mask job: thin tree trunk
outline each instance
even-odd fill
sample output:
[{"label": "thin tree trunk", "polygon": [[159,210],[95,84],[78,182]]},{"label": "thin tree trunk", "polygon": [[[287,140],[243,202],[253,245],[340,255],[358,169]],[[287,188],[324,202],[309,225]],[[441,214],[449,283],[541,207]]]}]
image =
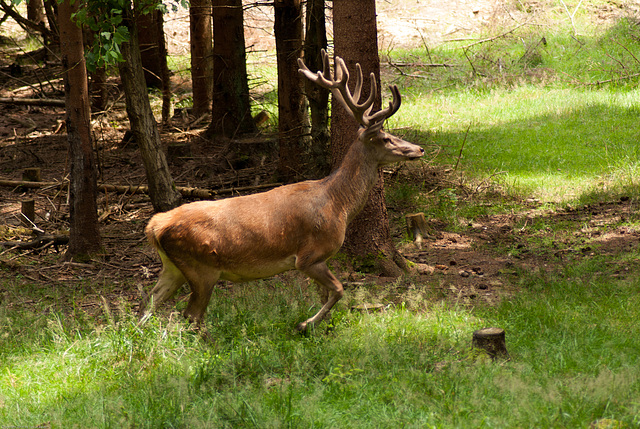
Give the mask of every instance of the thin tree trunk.
[{"label": "thin tree trunk", "polygon": [[278,131],[279,151],[279,161],[277,170],[278,179],[285,182],[291,182],[303,176],[303,165],[302,161],[305,150],[304,146],[305,122],[305,102],[303,93],[304,83],[298,71],[297,59],[301,57],[303,29],[302,24],[302,10],[300,0],[275,0],[275,21],[274,25],[277,57],[278,83],[278,99],[279,121]]},{"label": "thin tree trunk", "polygon": [[78,7],[78,3],[66,0],[59,4],[58,18],[61,34],[61,51],[65,85],[66,115],[67,132],[70,150],[70,227],[69,246],[64,259],[86,259],[93,253],[99,251],[101,247],[97,213],[97,183],[94,152],[92,146],[90,124],[90,107],[88,91],[86,66],[84,56],[82,30],[71,20]]},{"label": "thin tree trunk", "polygon": [[43,0],[27,0],[27,19],[32,22],[36,24],[40,24],[44,22],[45,16]]},{"label": "thin tree trunk", "polygon": [[150,106],[147,90],[144,78],[133,11],[130,2],[123,12],[124,23],[128,26],[131,38],[129,42],[121,45],[121,51],[124,61],[118,65],[125,94],[126,107],[132,131],[141,151],[149,188],[150,199],[156,212],[166,211],[179,205],[181,201],[181,195],[176,189],[168,167],[165,155],[161,147],[161,142],[156,121]]},{"label": "thin tree trunk", "polygon": [[250,103],[246,67],[246,55],[243,20],[243,9],[242,0],[213,0],[214,58],[214,70],[212,116],[212,121],[208,131],[210,135],[222,135],[226,137],[232,137],[238,135],[256,133],[257,129],[252,117]]},{"label": "thin tree trunk", "polygon": [[[389,222],[384,196],[383,172],[379,172],[379,180],[369,195],[369,199],[361,213],[356,217],[347,230],[344,248],[362,264],[362,269],[371,267],[389,276],[399,276],[406,267],[406,263],[396,249],[390,237]],[[356,2],[349,0],[333,0],[335,55],[343,57],[349,70],[355,73],[355,64],[360,63],[365,77],[373,72],[380,88],[380,69],[378,51],[375,0],[363,0]],[[332,111],[331,131],[332,139],[332,164],[337,166],[356,137],[358,125],[341,107],[337,106]],[[370,87],[367,81],[363,86],[363,98],[368,97]],[[373,109],[378,110],[381,105],[380,91]],[[356,79],[351,79],[354,85]]]},{"label": "thin tree trunk", "polygon": [[190,5],[190,32],[192,89],[193,97],[193,113],[195,117],[199,117],[204,114],[211,112],[212,103],[213,81],[213,43],[212,20],[212,4],[211,0],[191,0]]},{"label": "thin tree trunk", "polygon": [[162,88],[162,61],[160,49],[160,39],[164,44],[164,38],[159,35],[157,22],[162,12],[157,10],[146,13],[136,13],[136,26],[138,33],[140,52],[144,72],[145,82],[148,87],[158,88]]},{"label": "thin tree trunk", "polygon": [[146,13],[141,13],[137,14],[136,19],[139,41],[140,51],[145,80],[147,87],[161,88],[162,92],[162,125],[166,124],[169,120],[170,112],[171,89],[170,74],[167,61],[167,52],[164,28],[163,12],[160,10],[154,10]]},{"label": "thin tree trunk", "polygon": [[162,102],[161,115],[161,122],[163,126],[168,125],[171,112],[171,73],[167,62],[168,53],[164,30],[164,21],[162,11],[157,11],[158,17],[155,22],[157,27],[158,47],[160,57],[161,73]]},{"label": "thin tree trunk", "polygon": [[[308,166],[307,173],[313,178],[320,178],[329,174],[331,167],[329,151],[330,134],[328,125],[329,115],[328,103],[330,91],[317,85],[305,78],[305,90],[310,109],[311,137],[309,152],[313,165]],[[306,13],[306,31],[304,45],[304,57],[306,65],[312,70],[323,70],[321,55],[321,50],[327,48],[327,40],[325,18],[325,0],[307,0]]]}]

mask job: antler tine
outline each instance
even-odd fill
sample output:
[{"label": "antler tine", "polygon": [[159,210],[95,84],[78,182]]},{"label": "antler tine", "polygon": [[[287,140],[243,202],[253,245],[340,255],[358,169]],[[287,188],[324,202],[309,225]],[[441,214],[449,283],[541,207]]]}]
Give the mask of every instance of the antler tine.
[{"label": "antler tine", "polygon": [[365,127],[369,127],[370,123],[368,119],[368,115],[372,108],[374,103],[377,91],[377,87],[373,72],[370,76],[371,88],[369,98],[362,103],[358,104],[358,100],[360,99],[363,82],[363,78],[361,68],[357,62],[356,66],[357,74],[354,95],[352,95],[347,85],[349,75],[348,70],[344,61],[341,57],[336,57],[336,70],[340,70],[348,78],[344,80],[342,85],[337,88],[339,92],[339,97],[334,91],[333,94],[338,97],[351,115],[358,123]]},{"label": "antler tine", "polygon": [[401,96],[397,85],[390,85],[389,88],[393,96],[393,100],[389,102],[389,106],[386,108],[375,113],[367,118],[370,124],[382,123],[383,122],[397,112],[400,107],[401,103]]},{"label": "antler tine", "polygon": [[361,97],[364,80],[360,64],[356,62],[356,82],[353,95],[350,91],[347,84],[350,76],[344,60],[340,56],[335,56],[335,71],[333,77],[331,73],[330,59],[326,51],[321,50],[323,70],[314,73],[307,68],[302,59],[298,59],[299,72],[305,75],[311,81],[325,88],[330,89],[333,95],[345,108],[354,119],[365,128],[369,128],[391,116],[397,111],[400,105],[400,96],[396,86],[390,87],[393,94],[393,102],[389,102],[389,107],[374,114],[370,115],[377,93],[377,86],[374,73],[370,73],[370,95],[362,104],[358,102]]}]

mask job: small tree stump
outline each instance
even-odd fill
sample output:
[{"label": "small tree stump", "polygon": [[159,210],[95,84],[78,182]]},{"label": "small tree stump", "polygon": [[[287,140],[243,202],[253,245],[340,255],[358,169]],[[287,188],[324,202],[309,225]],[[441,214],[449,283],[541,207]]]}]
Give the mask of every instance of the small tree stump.
[{"label": "small tree stump", "polygon": [[34,168],[27,168],[23,171],[22,178],[23,181],[34,182],[40,182],[41,180],[41,169],[36,167],[32,167]]},{"label": "small tree stump", "polygon": [[427,234],[428,229],[424,213],[421,212],[419,213],[408,214],[404,217],[406,218],[407,230],[409,237],[413,238],[414,242],[418,248],[422,248],[423,237]]},{"label": "small tree stump", "polygon": [[484,350],[493,360],[500,358],[507,359],[511,359],[506,348],[505,331],[500,328],[490,327],[492,328],[484,328],[473,332],[472,341],[472,348]]},{"label": "small tree stump", "polygon": [[32,199],[28,200],[22,201],[21,206],[21,212],[23,216],[21,219],[21,223],[25,226],[31,228],[35,223],[35,201]]}]

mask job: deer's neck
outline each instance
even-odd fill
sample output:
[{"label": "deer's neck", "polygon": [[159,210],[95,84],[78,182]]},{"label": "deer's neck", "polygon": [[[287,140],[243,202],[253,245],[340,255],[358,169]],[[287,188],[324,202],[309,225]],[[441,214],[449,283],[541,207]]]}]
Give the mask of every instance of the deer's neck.
[{"label": "deer's neck", "polygon": [[366,147],[361,141],[357,140],[351,146],[338,169],[325,179],[328,192],[337,211],[346,215],[347,222],[350,222],[361,210],[364,206],[371,190],[378,180],[378,164],[371,150]]}]

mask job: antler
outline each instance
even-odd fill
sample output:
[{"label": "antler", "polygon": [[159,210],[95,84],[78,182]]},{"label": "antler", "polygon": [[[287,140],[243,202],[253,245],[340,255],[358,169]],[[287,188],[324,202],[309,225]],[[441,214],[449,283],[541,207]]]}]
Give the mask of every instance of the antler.
[{"label": "antler", "polygon": [[335,56],[335,79],[331,74],[329,55],[322,49],[323,71],[311,72],[301,58],[298,59],[299,71],[313,82],[331,91],[333,95],[359,124],[365,128],[373,131],[381,129],[383,123],[399,109],[401,102],[401,98],[397,85],[389,86],[394,100],[390,102],[388,107],[373,114],[371,113],[377,92],[377,87],[374,74],[370,73],[371,88],[370,95],[363,103],[359,104],[363,82],[362,70],[359,63],[356,64],[356,84],[352,95],[347,85],[349,78],[349,72],[342,58]]}]

